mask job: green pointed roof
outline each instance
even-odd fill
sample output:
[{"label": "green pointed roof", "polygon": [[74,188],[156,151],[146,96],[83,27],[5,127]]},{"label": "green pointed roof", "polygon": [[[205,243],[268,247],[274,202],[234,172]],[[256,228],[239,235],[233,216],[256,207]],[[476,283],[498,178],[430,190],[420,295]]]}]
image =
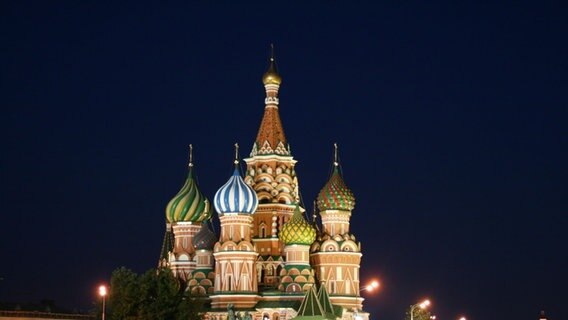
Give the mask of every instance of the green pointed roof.
[{"label": "green pointed roof", "polygon": [[339,166],[337,162],[335,162],[333,172],[330,178],[326,184],[321,190],[317,199],[317,202],[319,210],[337,210],[350,211],[354,209],[355,203],[355,198],[353,192],[347,187],[339,170]]},{"label": "green pointed roof", "polygon": [[295,318],[308,317],[318,317],[318,319],[325,319],[325,313],[317,297],[315,289],[315,285],[312,285],[306,293],[298,311],[298,316]]},{"label": "green pointed roof", "polygon": [[188,176],[183,186],[173,199],[171,199],[166,208],[166,217],[169,223],[178,222],[200,222],[210,218],[211,216],[210,203],[208,199],[203,195],[199,189],[193,174],[193,166],[190,161]]},{"label": "green pointed roof", "polygon": [[172,231],[170,227],[168,226],[165,233],[161,250],[160,257],[160,261],[165,260],[163,259],[168,259],[169,252],[173,251],[174,245],[174,236]]},{"label": "green pointed roof", "polygon": [[315,229],[304,218],[300,210],[299,205],[296,205],[294,213],[292,217],[289,221],[285,223],[279,235],[279,237],[285,245],[296,244],[306,245],[310,245],[314,242],[316,235]]},{"label": "green pointed roof", "polygon": [[324,312],[327,316],[335,317],[334,307],[333,306],[329,297],[329,295],[326,288],[324,284],[321,284],[318,291],[317,296],[318,296],[318,300],[320,303]]}]

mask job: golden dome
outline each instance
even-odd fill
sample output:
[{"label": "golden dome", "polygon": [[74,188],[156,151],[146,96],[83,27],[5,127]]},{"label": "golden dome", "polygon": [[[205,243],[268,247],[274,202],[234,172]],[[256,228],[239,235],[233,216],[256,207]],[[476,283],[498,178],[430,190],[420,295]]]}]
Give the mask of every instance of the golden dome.
[{"label": "golden dome", "polygon": [[263,77],[263,81],[264,85],[272,84],[279,85],[281,84],[282,80],[276,69],[276,67],[273,56],[270,59],[270,64],[268,70],[264,73]]},{"label": "golden dome", "polygon": [[280,238],[285,245],[295,244],[308,245],[312,244],[316,237],[316,232],[312,225],[306,222],[300,210],[298,205],[297,205],[293,215],[289,221],[285,223],[279,235]]}]

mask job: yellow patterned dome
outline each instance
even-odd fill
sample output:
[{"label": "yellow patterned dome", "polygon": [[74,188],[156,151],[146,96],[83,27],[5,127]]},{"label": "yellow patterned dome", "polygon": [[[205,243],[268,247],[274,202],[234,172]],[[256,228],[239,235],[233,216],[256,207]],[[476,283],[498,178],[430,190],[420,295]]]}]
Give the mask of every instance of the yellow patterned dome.
[{"label": "yellow patterned dome", "polygon": [[296,244],[306,245],[310,245],[314,242],[316,235],[315,229],[305,220],[300,210],[299,206],[296,206],[295,212],[290,220],[286,223],[285,223],[279,236],[285,245]]}]

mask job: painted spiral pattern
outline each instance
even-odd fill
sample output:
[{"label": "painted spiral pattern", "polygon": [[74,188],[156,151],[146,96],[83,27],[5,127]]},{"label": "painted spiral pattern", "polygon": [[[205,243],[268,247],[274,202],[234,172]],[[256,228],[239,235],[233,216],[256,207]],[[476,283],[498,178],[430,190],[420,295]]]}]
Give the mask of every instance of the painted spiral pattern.
[{"label": "painted spiral pattern", "polygon": [[180,222],[200,222],[210,218],[211,217],[210,202],[200,191],[194,177],[192,168],[190,168],[187,178],[183,186],[176,196],[170,200],[166,208],[166,217],[169,223]]}]

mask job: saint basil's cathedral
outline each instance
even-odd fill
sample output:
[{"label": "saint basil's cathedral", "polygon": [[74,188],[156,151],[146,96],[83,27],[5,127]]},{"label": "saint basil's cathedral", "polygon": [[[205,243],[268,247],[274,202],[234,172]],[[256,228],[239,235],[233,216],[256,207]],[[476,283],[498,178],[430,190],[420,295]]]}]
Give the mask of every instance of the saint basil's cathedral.
[{"label": "saint basil's cathedral", "polygon": [[[249,158],[245,158],[246,172],[242,172],[238,154],[238,145],[235,145],[234,171],[227,181],[214,195],[212,204],[200,191],[196,181],[190,149],[189,173],[182,188],[166,207],[166,231],[159,262],[159,268],[170,268],[176,277],[180,279],[192,296],[202,297],[208,303],[204,319],[222,320],[235,319],[234,313],[245,314],[244,318],[257,320],[322,319],[369,320],[369,314],[363,310],[359,273],[362,254],[360,244],[350,230],[350,218],[355,205],[354,195],[344,182],[339,166],[336,147],[332,174],[317,196],[317,206],[321,225],[315,211],[309,223],[305,216],[305,209],[300,206],[298,181],[295,169],[296,162],[291,153],[280,118],[278,93],[282,80],[277,72],[273,54],[268,69],[262,78],[266,94],[263,118]],[[214,210],[218,215],[220,222],[220,234],[216,235],[209,226]]]}]

